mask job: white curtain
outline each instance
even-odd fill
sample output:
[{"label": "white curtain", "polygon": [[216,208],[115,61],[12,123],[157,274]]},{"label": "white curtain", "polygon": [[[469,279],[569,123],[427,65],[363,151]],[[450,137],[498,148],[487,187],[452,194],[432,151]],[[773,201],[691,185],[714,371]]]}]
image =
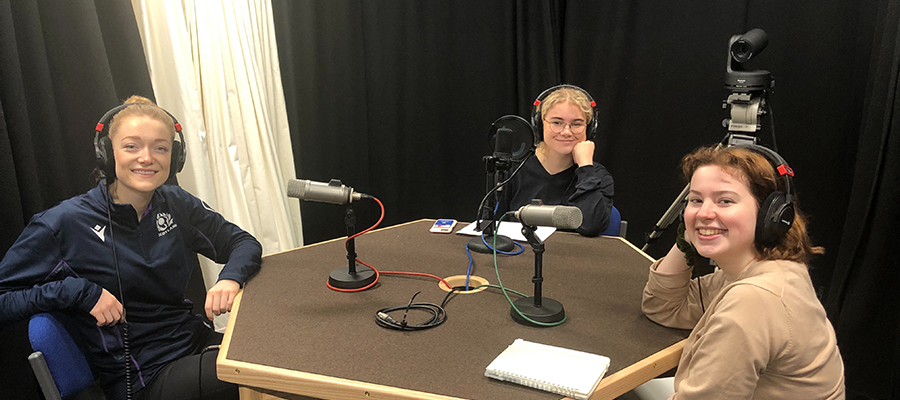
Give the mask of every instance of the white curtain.
[{"label": "white curtain", "polygon": [[[270,0],[132,0],[158,104],[176,116],[184,129],[187,160],[184,170],[178,175],[179,185],[206,202],[229,220],[251,233],[262,243],[264,255],[298,247],[303,242],[298,200],[286,197],[286,181],[294,176],[294,165],[276,47]],[[215,283],[221,267],[201,257],[204,280],[208,289]],[[216,318],[216,328],[223,328],[227,318]]]}]

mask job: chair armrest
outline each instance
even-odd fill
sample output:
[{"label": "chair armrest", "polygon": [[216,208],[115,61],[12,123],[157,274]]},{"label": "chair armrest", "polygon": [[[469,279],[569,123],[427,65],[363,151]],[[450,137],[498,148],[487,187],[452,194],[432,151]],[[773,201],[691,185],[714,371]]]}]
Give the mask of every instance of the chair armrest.
[{"label": "chair armrest", "polygon": [[28,359],[36,377],[42,392],[47,400],[61,400],[60,393],[51,375],[45,359],[43,355],[39,350],[29,355]]}]

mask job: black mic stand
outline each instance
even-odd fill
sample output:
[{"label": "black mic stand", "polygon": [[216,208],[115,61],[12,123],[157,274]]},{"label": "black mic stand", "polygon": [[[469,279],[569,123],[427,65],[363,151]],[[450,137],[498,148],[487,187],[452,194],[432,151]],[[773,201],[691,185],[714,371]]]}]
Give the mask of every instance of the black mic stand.
[{"label": "black mic stand", "polygon": [[375,271],[363,265],[357,265],[356,259],[357,255],[355,251],[355,238],[351,238],[355,232],[355,215],[352,203],[348,203],[345,215],[345,222],[348,238],[346,246],[347,250],[348,268],[344,268],[333,270],[330,275],[328,282],[330,286],[342,289],[356,289],[364,287],[375,281],[376,277]]},{"label": "black mic stand", "polygon": [[[489,245],[493,242],[494,230],[499,228],[497,217],[495,210],[488,204],[482,203],[476,227],[476,231],[482,232],[482,234],[469,240],[467,246],[472,251],[485,254],[490,254],[494,252]],[[486,192],[494,191],[492,204],[496,204],[499,198],[498,193],[502,188],[498,188],[494,190],[497,183],[504,181],[507,173],[510,167],[510,160],[504,157],[486,156],[484,158],[486,166]],[[515,249],[515,245],[509,237],[502,235],[496,235],[496,247],[497,251],[510,252]]]},{"label": "black mic stand", "polygon": [[[523,325],[536,326],[546,326],[544,325],[538,325],[528,320],[551,324],[560,322],[564,320],[566,315],[563,305],[558,301],[548,298],[542,298],[542,256],[544,252],[544,244],[540,238],[538,238],[535,232],[536,228],[522,223],[522,233],[532,247],[535,255],[535,275],[532,280],[534,284],[534,296],[520,298],[513,302],[513,307],[511,307],[510,314],[515,321]],[[529,319],[522,318],[523,315]]]}]

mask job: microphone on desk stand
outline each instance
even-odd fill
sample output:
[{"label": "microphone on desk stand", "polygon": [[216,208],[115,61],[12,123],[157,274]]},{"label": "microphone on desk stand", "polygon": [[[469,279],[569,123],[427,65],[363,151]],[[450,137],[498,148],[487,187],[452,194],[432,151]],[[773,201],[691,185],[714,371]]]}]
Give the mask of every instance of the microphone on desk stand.
[{"label": "microphone on desk stand", "polygon": [[[467,249],[480,253],[490,254],[494,249],[486,243],[495,243],[496,249],[501,252],[512,252],[515,247],[513,240],[506,236],[494,233],[499,227],[495,208],[491,204],[497,205],[501,197],[506,195],[503,191],[503,185],[511,176],[508,171],[517,163],[520,167],[528,157],[532,154],[534,146],[534,135],[532,127],[524,118],[514,115],[506,115],[495,120],[488,132],[488,143],[493,155],[484,157],[486,177],[486,196],[479,205],[479,211],[476,221],[476,231],[481,232],[479,236],[471,239],[467,245]],[[492,194],[493,201],[488,201]]]},{"label": "microphone on desk stand", "polygon": [[345,221],[348,239],[346,247],[347,251],[348,267],[336,269],[331,272],[328,282],[331,287],[342,289],[355,289],[362,288],[373,283],[377,277],[374,270],[356,262],[355,241],[353,237],[355,230],[355,214],[351,202],[366,199],[374,199],[371,195],[355,192],[353,188],[343,185],[340,180],[332,179],[328,184],[306,180],[290,179],[287,186],[287,196],[309,201],[322,202],[340,205],[346,204]]},{"label": "microphone on desk stand", "polygon": [[512,318],[520,324],[532,326],[554,326],[563,322],[566,317],[563,305],[556,300],[542,296],[542,255],[544,251],[544,242],[535,234],[536,226],[549,226],[561,229],[577,229],[583,223],[583,214],[579,208],[571,206],[549,206],[543,205],[541,200],[535,199],[531,204],[521,207],[518,211],[507,213],[514,215],[522,224],[522,233],[532,247],[535,255],[535,274],[532,280],[534,284],[534,296],[521,298],[514,301],[510,311]]}]

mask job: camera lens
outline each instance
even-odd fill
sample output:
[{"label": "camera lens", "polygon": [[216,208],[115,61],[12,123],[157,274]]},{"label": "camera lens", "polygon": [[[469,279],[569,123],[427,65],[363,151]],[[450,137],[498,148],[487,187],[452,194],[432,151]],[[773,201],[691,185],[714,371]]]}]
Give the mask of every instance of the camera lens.
[{"label": "camera lens", "polygon": [[761,29],[755,28],[740,36],[732,45],[730,50],[733,58],[739,62],[746,62],[759,53],[763,51],[768,43],[768,38],[766,33]]},{"label": "camera lens", "polygon": [[753,50],[751,45],[743,40],[739,40],[732,45],[731,50],[731,54],[734,59],[739,62],[745,62],[752,58],[753,54]]}]

